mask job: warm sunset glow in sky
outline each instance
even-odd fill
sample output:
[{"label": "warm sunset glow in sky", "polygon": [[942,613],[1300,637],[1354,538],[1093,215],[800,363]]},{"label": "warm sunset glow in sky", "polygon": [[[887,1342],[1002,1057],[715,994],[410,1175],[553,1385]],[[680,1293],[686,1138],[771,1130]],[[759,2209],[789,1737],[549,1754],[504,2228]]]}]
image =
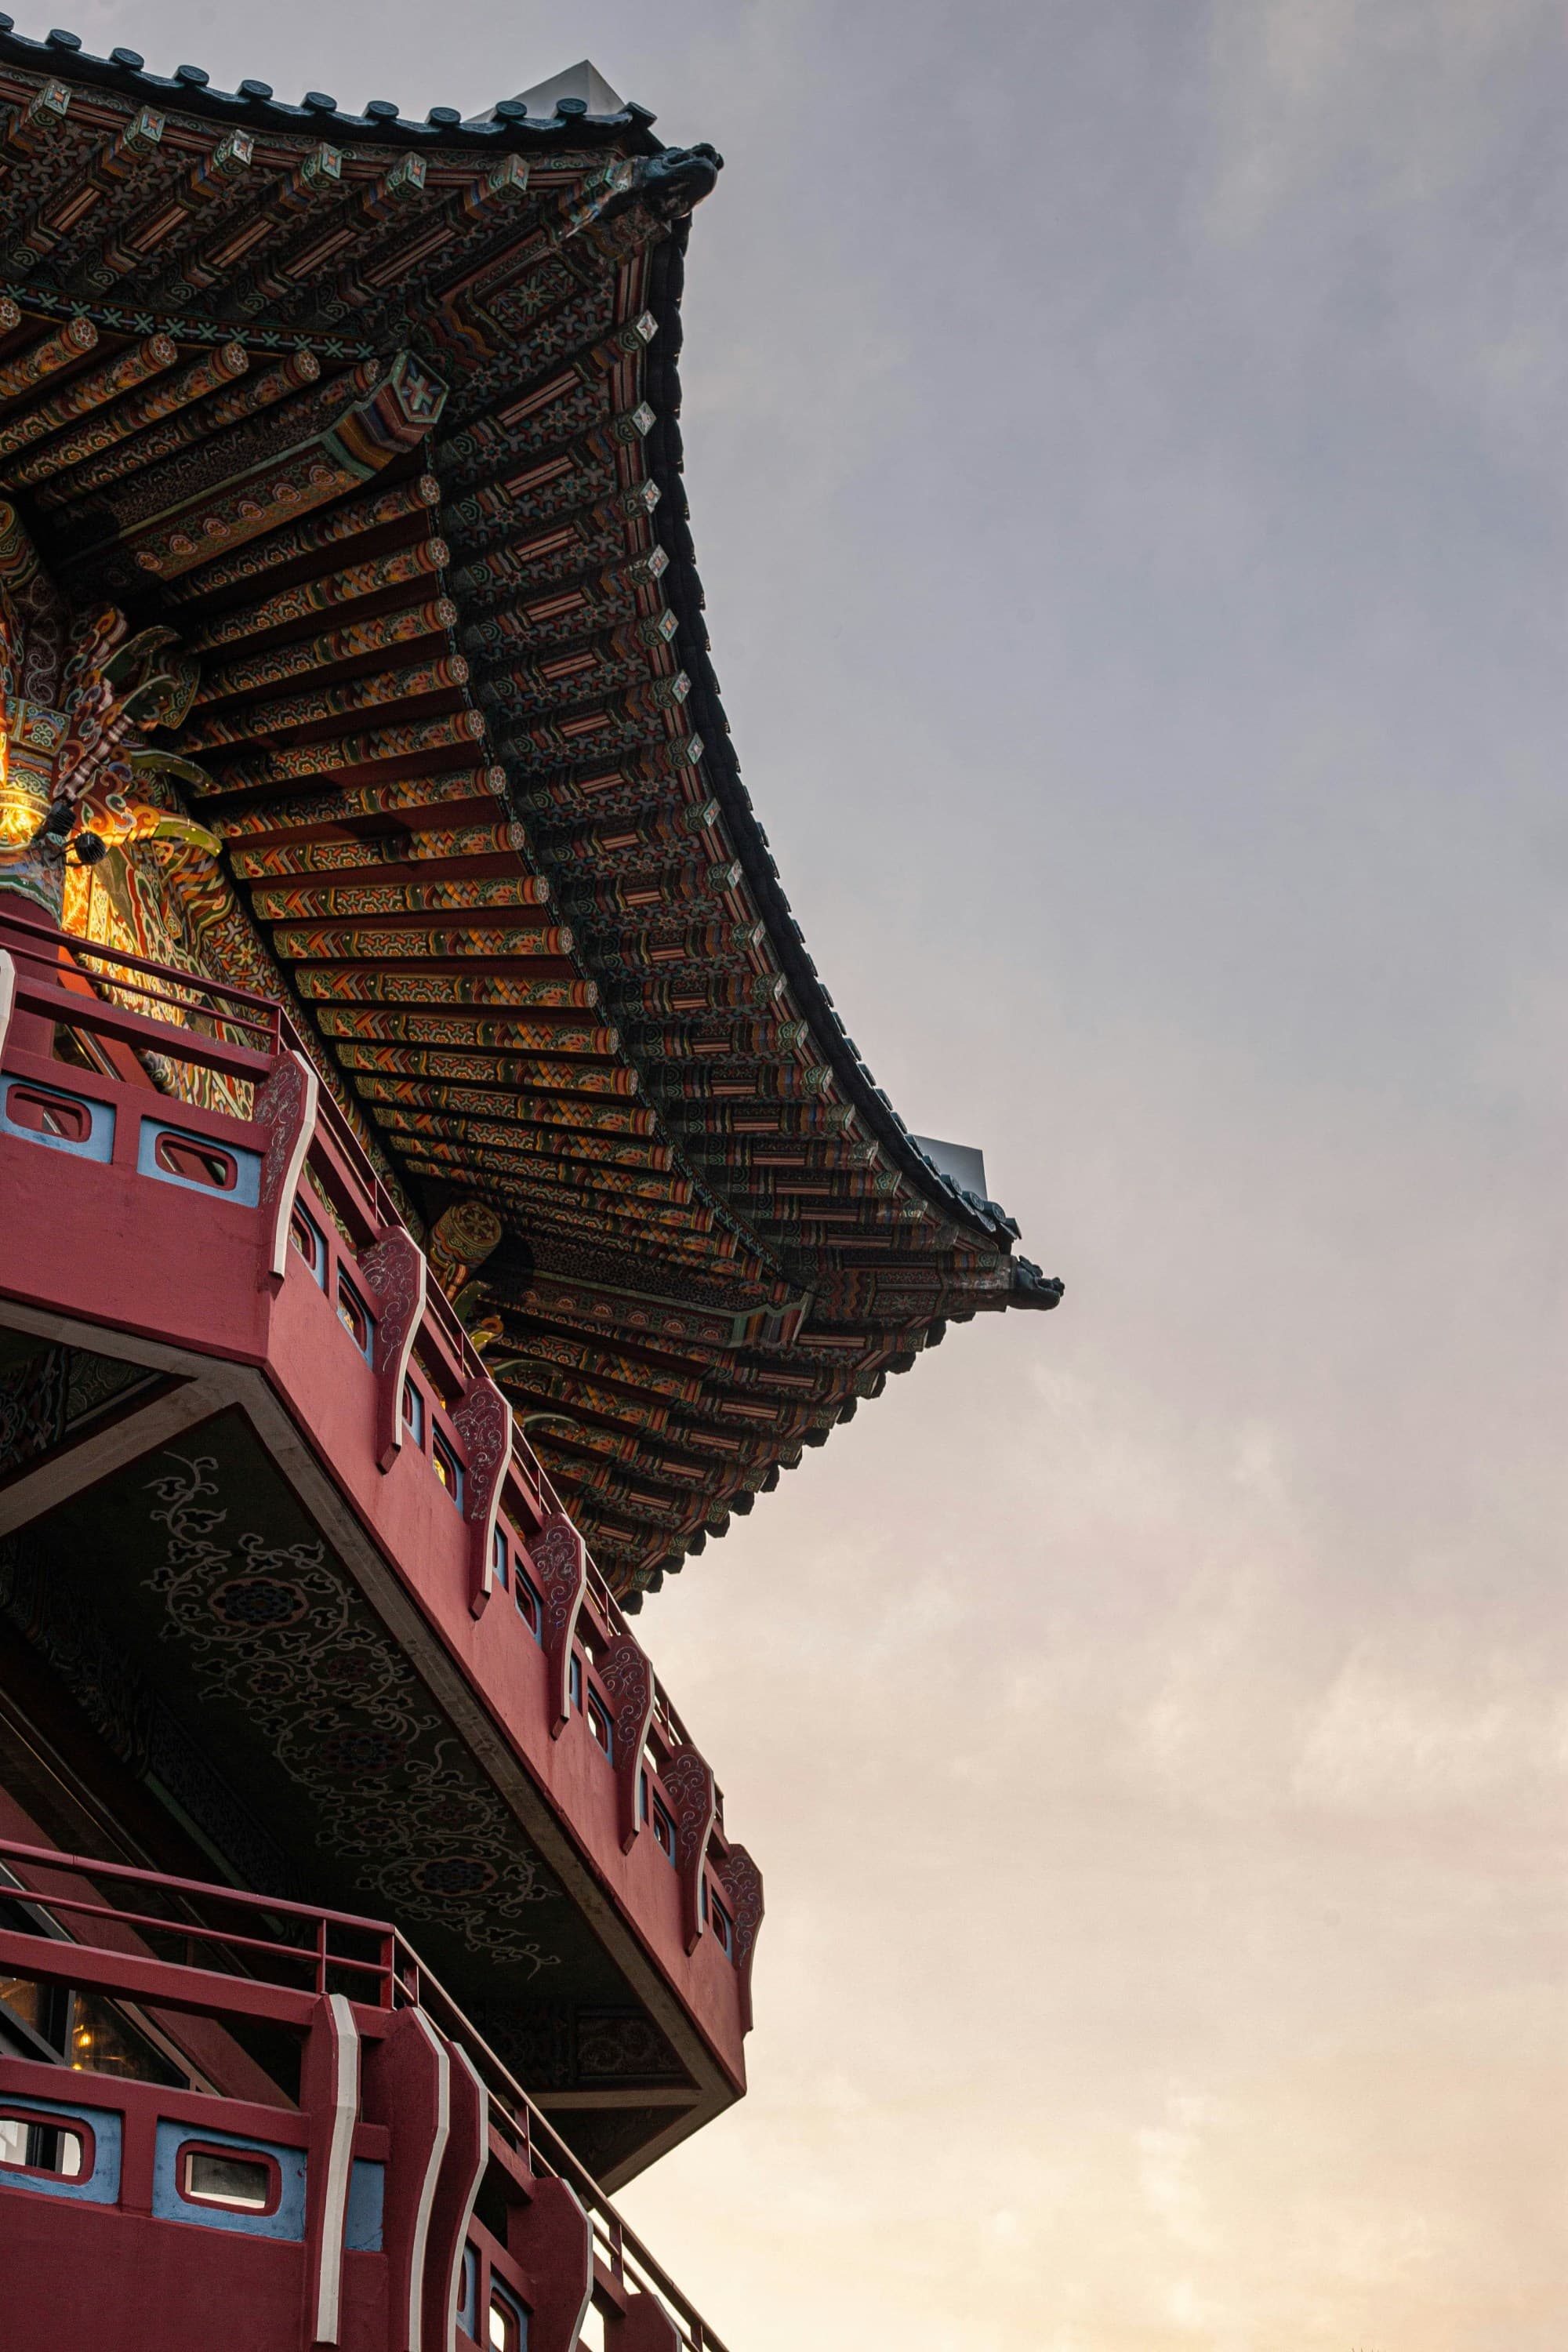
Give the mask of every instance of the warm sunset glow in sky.
[{"label": "warm sunset glow in sky", "polygon": [[1031,1255],[1068,1284],[1061,1311],[963,1327],[665,1591],[640,1626],[768,1878],[749,2101],[628,2191],[626,2207],[738,2352],[1551,2352],[1564,2342],[1564,1780],[1568,1760],[1562,1347],[1568,956],[1563,628],[1568,62],[1562,7],[1543,0],[594,0],[587,5],[370,0],[96,0],[68,17],[89,45],[336,95],[477,108],[588,55],[679,143],[711,139],[728,167],[694,226],[686,310],[687,471],[719,673],[744,769],[810,946],[876,1076],[915,1129],[977,1145]]}]

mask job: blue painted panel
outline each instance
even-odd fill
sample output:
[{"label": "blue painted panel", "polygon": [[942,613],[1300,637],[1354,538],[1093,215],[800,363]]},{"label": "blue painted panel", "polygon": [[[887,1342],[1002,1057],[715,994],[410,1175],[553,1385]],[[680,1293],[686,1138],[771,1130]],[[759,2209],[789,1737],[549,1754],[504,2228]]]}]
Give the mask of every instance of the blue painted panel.
[{"label": "blue painted panel", "polygon": [[68,2126],[75,2120],[94,2135],[93,2170],[83,2179],[70,2179],[15,2171],[8,2167],[0,2168],[0,2188],[32,2190],[81,2201],[112,2204],[119,2200],[122,2139],[122,2117],[118,2111],[31,2098],[5,2097],[1,2103],[7,2113],[37,2116],[40,2122]]},{"label": "blue painted panel", "polygon": [[493,2302],[498,2302],[512,2315],[515,2325],[518,2352],[528,2352],[529,2334],[529,2315],[518,2300],[497,2281],[492,2278],[491,2294]]},{"label": "blue painted panel", "polygon": [[479,2261],[477,2252],[472,2245],[467,2245],[464,2251],[461,2273],[461,2289],[457,2315],[458,2328],[471,2338],[478,2340],[478,2295]]},{"label": "blue painted panel", "polygon": [[[106,1164],[112,1157],[115,1123],[114,1107],[65,1088],[46,1086],[17,1076],[0,1077],[0,1131],[35,1144]],[[8,1110],[10,1093],[16,1087],[28,1093],[58,1098],[86,1110],[91,1122],[88,1134],[79,1140],[45,1134],[12,1121]]]},{"label": "blue painted panel", "polygon": [[[306,2202],[306,2156],[299,2147],[237,2136],[186,2122],[163,2118],[157,2125],[153,2212],[158,2218],[276,2240],[303,2242]],[[274,2158],[281,2174],[279,2209],[270,2214],[249,2213],[192,2201],[179,2191],[179,2151],[189,2144],[224,2147]]]},{"label": "blue painted panel", "polygon": [[[261,1154],[245,1148],[216,1141],[212,1138],[167,1121],[143,1116],[139,1135],[137,1168],[140,1175],[252,1209],[259,1204]],[[183,1177],[156,1163],[157,1142],[163,1136],[172,1136],[199,1150],[222,1151],[236,1162],[236,1185],[224,1192],[196,1179]]]},{"label": "blue painted panel", "polygon": [[[328,1260],[325,1241],[316,1223],[297,1199],[291,1217],[290,1246],[307,1265],[318,1286],[324,1290],[326,1286]],[[301,1228],[310,1244],[309,1252],[299,1249],[297,1233]]]},{"label": "blue painted panel", "polygon": [[385,2166],[378,2160],[355,2159],[352,2167],[346,2212],[345,2244],[349,2250],[381,2252],[383,2247],[383,2211]]}]

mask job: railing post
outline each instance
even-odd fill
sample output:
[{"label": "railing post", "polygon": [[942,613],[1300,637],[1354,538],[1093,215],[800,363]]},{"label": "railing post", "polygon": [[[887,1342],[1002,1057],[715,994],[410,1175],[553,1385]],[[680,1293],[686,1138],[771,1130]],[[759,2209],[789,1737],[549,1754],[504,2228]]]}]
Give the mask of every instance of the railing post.
[{"label": "railing post", "polygon": [[550,1670],[549,1729],[552,1738],[560,1736],[570,1717],[570,1673],[574,1634],[587,1580],[587,1556],[580,1535],[565,1513],[558,1511],[550,1517],[527,1549],[544,1604],[544,1649]]},{"label": "railing post", "polygon": [[261,1262],[258,1270],[258,1287],[277,1289],[284,1278],[289,1244],[289,1226],[299,1181],[317,1116],[318,1083],[315,1073],[298,1052],[280,1057],[266,1084],[258,1090],[253,1108],[254,1122],[269,1129],[261,1178],[261,1199],[265,1227]]},{"label": "railing post", "polygon": [[465,1513],[468,1529],[468,1609],[473,1617],[481,1615],[493,1588],[493,1542],[503,1484],[511,1451],[512,1418],[510,1405],[493,1381],[481,1372],[470,1381],[460,1405],[451,1414],[451,1423],[464,1447],[467,1471]]},{"label": "railing post", "polygon": [[752,1975],[756,1941],[764,1914],[763,1876],[746,1847],[731,1842],[714,1864],[715,1874],[724,1890],[732,1919],[732,1948],[731,1956],[739,1981],[742,2032],[750,2032],[752,2023]]},{"label": "railing post", "polygon": [[641,1827],[638,1786],[655,1703],[655,1685],[651,1666],[641,1648],[628,1633],[609,1643],[597,1661],[598,1676],[614,1706],[614,1767],[616,1778],[619,1840],[623,1852],[630,1852]]},{"label": "railing post", "polygon": [[694,1951],[705,1930],[701,1906],[703,1874],[710,1835],[716,1818],[717,1796],[713,1772],[696,1748],[689,1745],[678,1748],[659,1777],[674,1817],[677,1846],[676,1863],[681,1888],[684,1943],[687,1953]]},{"label": "railing post", "polygon": [[377,1243],[359,1257],[359,1272],[374,1294],[375,1303],[374,1370],[377,1382],[375,1445],[378,1469],[389,1471],[403,1444],[403,1393],[419,1323],[426,1307],[426,1268],[425,1257],[401,1223],[384,1226]]},{"label": "railing post", "polygon": [[19,923],[15,932],[4,919],[10,910],[4,903],[6,894],[0,892],[0,939],[5,944],[4,1019],[0,1023],[0,1051],[8,1041],[14,1047],[47,1057],[52,1054],[54,1024],[45,1015],[16,1009],[15,996],[17,982],[27,978],[29,967],[38,962],[54,963],[57,956],[41,956],[38,946],[28,940],[26,926]]}]

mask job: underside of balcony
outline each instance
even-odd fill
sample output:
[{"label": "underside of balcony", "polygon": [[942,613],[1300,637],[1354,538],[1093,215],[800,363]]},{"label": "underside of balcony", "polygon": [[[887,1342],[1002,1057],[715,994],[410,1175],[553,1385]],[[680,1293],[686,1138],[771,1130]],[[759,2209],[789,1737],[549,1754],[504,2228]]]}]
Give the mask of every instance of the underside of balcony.
[{"label": "underside of balcony", "polygon": [[[620,2181],[740,2095],[760,1886],[746,1853],[725,1836],[721,1795],[585,1552],[439,1297],[395,1293],[387,1267],[417,1273],[417,1254],[340,1129],[300,1112],[297,1180],[287,1208],[264,1197],[268,1087],[299,1063],[236,1046],[213,1012],[157,1024],[115,1002],[159,976],[121,963],[100,993],[59,990],[58,945],[12,928],[14,1015],[0,1057],[0,1180],[11,1212],[0,1237],[0,1780],[44,1834],[79,1846],[110,1823],[138,1823],[126,1856],[386,1914],[410,1931],[587,2162]],[[249,1120],[200,1103],[198,1054],[228,1087],[254,1092]],[[156,1025],[165,1083],[149,1083],[144,1031]]]}]

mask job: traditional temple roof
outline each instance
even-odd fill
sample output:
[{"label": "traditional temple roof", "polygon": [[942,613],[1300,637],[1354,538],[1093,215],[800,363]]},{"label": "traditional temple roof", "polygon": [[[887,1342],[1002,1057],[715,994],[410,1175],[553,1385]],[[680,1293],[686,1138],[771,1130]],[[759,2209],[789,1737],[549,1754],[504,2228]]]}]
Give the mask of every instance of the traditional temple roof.
[{"label": "traditional temple roof", "polygon": [[663,147],[647,109],[622,103],[588,65],[471,121],[441,106],[417,122],[379,100],[354,115],[315,91],[289,106],[256,80],[224,93],[190,65],[159,78],[123,47],[98,60],[66,32],[28,42],[0,17],[1,479],[69,604],[110,603],[176,631],[201,674],[177,739],[190,814],[224,836],[227,872],[343,1093],[377,1138],[493,1368],[617,1589],[633,1601],[927,1347],[980,1309],[1054,1307],[1061,1288],[1016,1251],[1016,1226],[912,1138],[858,1055],[807,951],[741,773],[718,692],[680,475],[680,298],[690,216],[721,168],[713,149]]}]

